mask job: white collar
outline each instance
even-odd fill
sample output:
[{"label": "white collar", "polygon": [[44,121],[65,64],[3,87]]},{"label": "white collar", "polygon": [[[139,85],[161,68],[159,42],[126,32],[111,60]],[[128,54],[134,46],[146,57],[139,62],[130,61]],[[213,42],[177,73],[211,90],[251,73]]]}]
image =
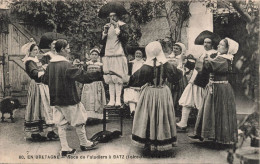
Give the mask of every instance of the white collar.
[{"label": "white collar", "polygon": [[34,61],[36,63],[40,62],[39,61],[36,55],[33,59],[33,57],[27,57],[24,61],[25,64],[27,61]]},{"label": "white collar", "polygon": [[201,58],[202,58],[206,56],[206,55],[210,55],[209,56],[215,53],[216,53],[218,52],[214,49],[206,50],[204,49],[203,53],[198,57]]},{"label": "white collar", "polygon": [[51,58],[50,62],[56,62],[65,61],[69,62],[70,61],[63,56],[59,55],[55,55]]},{"label": "white collar", "polygon": [[51,58],[55,55],[57,54],[52,52],[53,51],[49,51],[47,52],[42,55],[47,56],[49,55]]},{"label": "white collar", "polygon": [[128,63],[133,63],[140,62],[138,63],[143,63],[146,62],[142,59],[138,61],[135,59],[131,61]]}]

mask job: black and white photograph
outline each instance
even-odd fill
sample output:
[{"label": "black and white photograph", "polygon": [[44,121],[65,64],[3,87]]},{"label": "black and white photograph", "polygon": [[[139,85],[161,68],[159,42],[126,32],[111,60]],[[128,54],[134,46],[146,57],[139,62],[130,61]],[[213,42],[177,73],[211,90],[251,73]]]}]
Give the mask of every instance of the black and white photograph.
[{"label": "black and white photograph", "polygon": [[259,117],[259,70],[260,43],[259,16],[260,0],[0,0],[0,163],[90,163],[141,163],[226,164],[260,164],[259,145],[260,136]]}]

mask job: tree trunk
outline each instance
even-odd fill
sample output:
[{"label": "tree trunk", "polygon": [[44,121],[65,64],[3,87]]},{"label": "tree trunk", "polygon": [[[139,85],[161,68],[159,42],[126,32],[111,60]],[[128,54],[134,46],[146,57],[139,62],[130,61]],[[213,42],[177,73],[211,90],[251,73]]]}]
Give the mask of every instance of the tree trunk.
[{"label": "tree trunk", "polygon": [[165,0],[165,3],[166,17],[169,25],[171,38],[171,42],[173,43],[181,41],[181,32],[183,25],[186,20],[188,20],[190,14],[189,11],[189,6],[190,2],[186,1],[179,1]]}]

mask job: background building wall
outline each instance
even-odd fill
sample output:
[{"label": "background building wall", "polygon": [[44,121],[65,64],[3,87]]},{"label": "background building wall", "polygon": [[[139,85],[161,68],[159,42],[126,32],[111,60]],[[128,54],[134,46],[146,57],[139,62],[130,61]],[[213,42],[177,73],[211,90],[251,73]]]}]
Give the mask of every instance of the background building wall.
[{"label": "background building wall", "polygon": [[213,31],[213,15],[210,11],[210,10],[205,7],[202,2],[192,2],[190,5],[190,9],[191,17],[190,17],[188,26],[187,31],[188,46],[187,48],[189,53],[193,54],[194,56],[198,56],[203,49],[203,47],[201,46],[194,45],[194,42],[196,38],[202,31],[207,30],[214,32]]}]

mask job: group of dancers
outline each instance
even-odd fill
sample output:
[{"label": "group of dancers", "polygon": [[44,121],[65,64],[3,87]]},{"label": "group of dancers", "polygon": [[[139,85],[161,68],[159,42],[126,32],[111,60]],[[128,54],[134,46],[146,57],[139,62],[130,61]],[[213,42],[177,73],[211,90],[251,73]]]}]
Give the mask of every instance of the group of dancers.
[{"label": "group of dancers", "polygon": [[[238,51],[238,43],[229,38],[224,38],[218,43],[215,38],[216,34],[206,31],[200,35],[205,51],[197,58],[185,55],[185,46],[181,43],[174,43],[173,53],[166,56],[159,41],[154,41],[148,44],[145,49],[137,48],[134,53],[135,59],[128,63],[127,58],[126,44],[128,35],[125,23],[119,20],[116,12],[109,13],[110,23],[105,25],[101,41],[102,49],[94,48],[90,51],[90,61],[84,62],[82,67],[78,67],[68,60],[70,49],[68,41],[63,39],[54,40],[50,45],[50,52],[44,54],[44,58],[38,59],[39,49],[35,42],[28,43],[22,48],[27,54],[23,60],[25,64],[27,73],[32,80],[28,91],[28,102],[25,117],[25,131],[35,140],[60,139],[62,156],[75,153],[77,149],[69,148],[66,136],[68,125],[74,126],[80,142],[80,147],[83,152],[92,149],[98,144],[87,139],[85,123],[89,115],[99,117],[104,106],[121,106],[122,91],[124,86],[124,103],[129,104],[131,111],[134,115],[132,133],[132,140],[135,145],[153,151],[171,150],[177,140],[177,129],[186,129],[190,111],[194,108],[199,109],[195,127],[194,134],[191,138],[202,140],[213,140],[218,143],[232,144],[237,142],[236,106],[234,94],[231,86],[228,81],[229,74],[233,57]],[[175,108],[182,107],[181,121],[176,124]],[[84,84],[80,98],[77,92],[75,80]],[[109,101],[107,104],[103,82],[109,85]],[[53,131],[55,124],[58,129],[58,135]],[[47,126],[47,137],[43,132]],[[217,51],[212,48],[217,45]]]}]

